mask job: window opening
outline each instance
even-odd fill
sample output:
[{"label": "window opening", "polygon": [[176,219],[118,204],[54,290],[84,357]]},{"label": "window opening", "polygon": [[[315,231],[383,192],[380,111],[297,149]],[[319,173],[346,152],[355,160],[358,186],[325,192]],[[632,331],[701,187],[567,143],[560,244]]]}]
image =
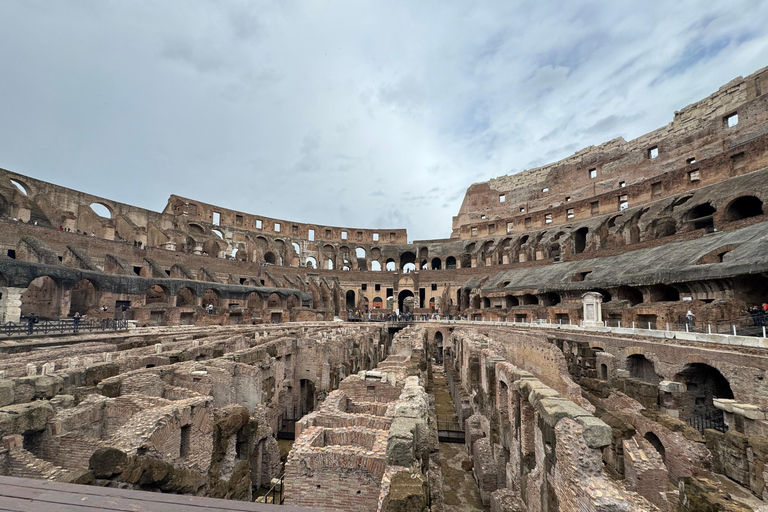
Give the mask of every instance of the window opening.
[{"label": "window opening", "polygon": [[648,149],[648,157],[649,159],[653,159],[657,158],[659,154],[659,150],[657,146],[655,146]]},{"label": "window opening", "polygon": [[373,233],[372,237],[373,241],[379,241],[379,234],[377,233]]},{"label": "window opening", "polygon": [[737,125],[739,120],[738,118],[738,114],[737,113],[733,113],[724,117],[724,124],[728,129]]},{"label": "window opening", "polygon": [[220,212],[213,212],[213,224],[216,225],[220,225],[221,216]]},{"label": "window opening", "polygon": [[500,203],[504,203],[506,200],[505,194],[500,194],[499,197],[499,201]]},{"label": "window opening", "polygon": [[310,241],[314,241],[315,239],[315,230],[313,229],[309,229],[308,232],[308,240]]},{"label": "window opening", "polygon": [[574,218],[575,214],[574,213],[574,209],[571,208],[566,210],[566,217],[569,219]]},{"label": "window opening", "polygon": [[256,228],[258,229],[262,229],[263,224],[262,220],[258,219],[256,221]]},{"label": "window opening", "polygon": [[274,230],[275,232],[279,232],[281,231],[281,227],[280,223],[274,223]]},{"label": "window opening", "polygon": [[592,179],[596,178],[597,174],[597,172],[596,168],[593,168],[588,171],[590,179]]}]

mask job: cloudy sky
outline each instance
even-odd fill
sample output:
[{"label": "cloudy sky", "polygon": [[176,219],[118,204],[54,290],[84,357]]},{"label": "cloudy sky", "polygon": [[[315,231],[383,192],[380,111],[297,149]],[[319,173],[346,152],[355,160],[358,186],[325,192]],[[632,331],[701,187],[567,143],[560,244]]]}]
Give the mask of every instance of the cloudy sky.
[{"label": "cloudy sky", "polygon": [[669,123],[674,111],[699,100],[737,76],[746,75],[768,65],[768,4],[765,0],[523,1],[276,1],[0,0],[0,167],[54,183],[161,212],[172,193],[242,211],[302,222],[365,228],[408,228],[410,240],[447,237],[468,185],[554,161],[581,148],[620,136],[630,139]]}]

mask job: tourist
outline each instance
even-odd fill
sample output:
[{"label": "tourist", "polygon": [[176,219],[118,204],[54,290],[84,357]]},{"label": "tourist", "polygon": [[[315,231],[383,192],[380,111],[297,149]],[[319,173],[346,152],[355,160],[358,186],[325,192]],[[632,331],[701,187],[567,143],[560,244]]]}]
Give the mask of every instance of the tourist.
[{"label": "tourist", "polygon": [[38,323],[38,319],[35,315],[34,313],[28,313],[30,314],[26,317],[27,319],[28,335],[32,335],[33,333],[34,324]]},{"label": "tourist", "polygon": [[686,321],[689,327],[693,327],[695,319],[695,317],[691,310],[688,310],[686,314]]},{"label": "tourist", "polygon": [[212,303],[210,304],[208,304],[206,308],[207,314],[209,314],[209,315],[213,313],[214,307]]},{"label": "tourist", "polygon": [[81,315],[77,311],[74,315],[73,320],[73,330],[76,334],[77,333],[79,329],[79,324],[81,319]]}]

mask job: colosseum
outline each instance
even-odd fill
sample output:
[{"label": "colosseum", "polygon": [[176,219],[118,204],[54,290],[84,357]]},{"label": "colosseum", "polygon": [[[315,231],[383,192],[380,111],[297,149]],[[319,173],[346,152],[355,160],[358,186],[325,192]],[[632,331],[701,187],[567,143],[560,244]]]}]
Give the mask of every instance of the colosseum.
[{"label": "colosseum", "polygon": [[262,216],[171,194],[162,212],[150,211],[0,169],[0,510],[247,510],[430,511],[473,510],[544,512],[630,511],[689,512],[768,510],[768,222],[768,67],[749,76],[734,79],[709,96],[674,113],[670,124],[633,140],[614,139],[545,166],[475,184],[468,188],[448,239],[409,241],[406,229],[363,229],[302,223]]}]

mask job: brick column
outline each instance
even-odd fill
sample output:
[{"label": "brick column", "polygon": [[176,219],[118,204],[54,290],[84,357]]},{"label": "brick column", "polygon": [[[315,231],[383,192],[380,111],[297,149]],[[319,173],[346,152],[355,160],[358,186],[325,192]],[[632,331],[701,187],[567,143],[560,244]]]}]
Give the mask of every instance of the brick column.
[{"label": "brick column", "polygon": [[19,322],[21,317],[21,295],[27,289],[23,288],[5,287],[0,287],[0,323],[13,322]]}]

